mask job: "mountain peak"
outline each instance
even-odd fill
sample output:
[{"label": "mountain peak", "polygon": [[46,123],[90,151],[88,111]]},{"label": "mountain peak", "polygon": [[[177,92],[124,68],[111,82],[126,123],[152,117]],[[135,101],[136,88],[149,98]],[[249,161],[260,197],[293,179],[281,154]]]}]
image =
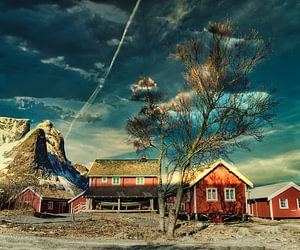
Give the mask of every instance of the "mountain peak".
[{"label": "mountain peak", "polygon": [[12,118],[2,119],[2,126],[6,129],[2,131],[9,131],[9,127],[16,126],[18,133],[15,133],[15,137],[11,137],[8,143],[6,138],[3,145],[0,144],[0,153],[2,152],[0,159],[5,166],[0,166],[0,184],[2,180],[1,175],[7,177],[5,178],[13,179],[14,183],[20,183],[20,185],[35,185],[42,182],[51,183],[57,185],[63,185],[66,190],[74,191],[78,188],[85,188],[87,185],[87,180],[85,176],[81,175],[67,158],[65,153],[64,144],[64,139],[62,134],[59,130],[55,128],[53,124],[50,120],[46,120],[36,126],[37,127],[29,132],[29,128],[23,125],[30,121],[22,118],[19,122]]}]

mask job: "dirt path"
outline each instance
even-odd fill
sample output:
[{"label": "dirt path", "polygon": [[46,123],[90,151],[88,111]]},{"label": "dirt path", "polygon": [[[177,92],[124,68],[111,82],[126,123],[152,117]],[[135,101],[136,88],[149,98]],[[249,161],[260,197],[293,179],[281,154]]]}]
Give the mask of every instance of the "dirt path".
[{"label": "dirt path", "polygon": [[230,249],[237,250],[248,249],[246,250],[263,249],[267,249],[267,248],[255,246],[254,247],[236,246],[227,246],[207,244],[185,243],[172,243],[172,242],[164,244],[154,243],[148,243],[144,241],[130,241],[122,240],[124,241],[106,240],[84,240],[64,239],[60,239],[45,237],[30,236],[26,236],[18,234],[9,234],[1,232],[0,239],[0,249],[25,250],[40,250],[53,249],[60,250],[65,249],[79,250],[83,249],[87,250],[91,249],[101,249],[105,250],[118,249],[148,250],[153,249],[161,249],[165,250],[182,249],[190,250],[203,249],[201,250],[207,249],[228,250]]},{"label": "dirt path", "polygon": [[258,219],[252,219],[248,222],[240,223],[215,224],[211,223],[205,224],[198,222],[179,220],[175,239],[169,239],[163,234],[158,231],[158,214],[83,214],[76,216],[76,220],[72,221],[70,215],[61,216],[56,218],[36,218],[29,214],[19,214],[11,213],[0,213],[0,249],[90,249],[209,249],[283,249],[300,250],[300,220],[286,221],[274,221]]}]

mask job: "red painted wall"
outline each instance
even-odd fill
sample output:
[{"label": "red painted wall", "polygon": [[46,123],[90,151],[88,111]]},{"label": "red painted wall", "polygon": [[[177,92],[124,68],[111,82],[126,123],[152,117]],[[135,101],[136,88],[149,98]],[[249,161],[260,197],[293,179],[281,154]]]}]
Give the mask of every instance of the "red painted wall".
[{"label": "red painted wall", "polygon": [[[300,191],[299,191],[293,187],[292,187],[278,195],[272,199],[273,213],[274,218],[300,218],[300,208],[297,207],[297,199],[299,199],[300,201]],[[280,209],[279,203],[279,199],[288,199],[288,209]]]},{"label": "red painted wall", "polygon": [[[68,200],[61,200],[47,199],[43,199],[42,201],[41,208],[41,212],[57,214],[62,213],[69,213],[69,207]],[[53,209],[48,209],[48,204],[49,202],[53,202]],[[65,204],[65,206],[62,205]]]},{"label": "red painted wall", "polygon": [[[26,203],[30,205],[36,212],[45,213],[43,212],[50,213],[56,213],[54,214],[61,213],[68,213],[69,211],[69,207],[68,200],[44,199],[42,199],[36,194],[29,189],[27,190],[21,194],[19,199],[19,203],[24,204]],[[53,209],[51,210],[48,209],[48,204],[49,200],[53,202]],[[64,202],[66,206],[62,206],[61,202]]]},{"label": "red painted wall", "polygon": [[[100,177],[91,177],[91,187],[111,186],[112,186],[112,177],[107,177],[107,182],[102,182],[102,178]],[[136,178],[134,177],[120,177],[120,185],[115,185],[118,186],[136,186]],[[144,185],[151,186],[156,186],[157,184],[157,177],[144,177]]]},{"label": "red painted wall", "polygon": [[267,197],[266,199],[260,199],[253,202],[255,203],[251,203],[251,209],[254,217],[269,218],[271,217],[270,212],[270,204],[268,200],[267,201]]},{"label": "red painted wall", "polygon": [[74,207],[76,210],[76,208],[80,203],[84,203],[86,204],[87,199],[85,197],[81,196],[71,202],[70,203],[70,209],[71,213],[74,213]]},{"label": "red painted wall", "polygon": [[[246,184],[242,181],[225,167],[221,165],[211,172],[204,178],[197,183],[196,184],[196,213],[207,214],[216,212],[226,214],[246,214],[246,198],[245,194]],[[218,201],[206,201],[206,188],[217,188],[218,196]],[[185,207],[186,213],[194,213],[194,190],[193,186],[190,190],[190,202],[186,202]],[[224,194],[224,188],[235,188],[235,201],[225,201]],[[183,202],[187,201],[186,200],[186,195],[183,196]]]},{"label": "red painted wall", "polygon": [[18,202],[23,205],[24,204],[29,204],[36,212],[40,212],[40,204],[41,200],[40,197],[30,190],[26,190],[25,192],[20,195],[19,200]]}]

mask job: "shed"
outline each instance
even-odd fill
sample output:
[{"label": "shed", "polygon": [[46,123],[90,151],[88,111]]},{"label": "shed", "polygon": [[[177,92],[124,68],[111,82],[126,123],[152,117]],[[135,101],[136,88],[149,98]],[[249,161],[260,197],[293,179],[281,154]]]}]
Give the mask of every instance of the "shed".
[{"label": "shed", "polygon": [[300,218],[300,186],[293,182],[285,182],[283,183],[279,183],[268,185],[258,187],[251,190],[249,195],[248,202],[250,206],[250,214],[256,217],[275,219],[290,218]]},{"label": "shed", "polygon": [[22,191],[18,197],[18,203],[22,205],[27,204],[33,208],[36,212],[41,213],[54,213],[52,214],[69,213],[69,205],[68,201],[75,196],[69,192],[65,190],[61,190],[53,187],[52,188],[48,187],[27,187]]}]

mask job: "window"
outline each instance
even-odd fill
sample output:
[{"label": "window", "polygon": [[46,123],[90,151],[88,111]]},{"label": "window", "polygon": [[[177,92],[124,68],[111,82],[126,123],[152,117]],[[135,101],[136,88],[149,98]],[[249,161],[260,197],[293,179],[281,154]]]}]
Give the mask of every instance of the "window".
[{"label": "window", "polygon": [[107,181],[107,177],[102,177],[101,181],[104,183],[108,182]]},{"label": "window", "polygon": [[279,205],[280,209],[288,209],[288,199],[279,199]]},{"label": "window", "polygon": [[190,189],[188,189],[186,193],[186,201],[187,203],[191,202],[191,198]]},{"label": "window", "polygon": [[180,210],[180,211],[184,212],[185,210],[185,203],[181,203]]},{"label": "window", "polygon": [[297,206],[300,210],[300,198],[298,198],[297,201]]},{"label": "window", "polygon": [[235,188],[226,188],[224,189],[225,201],[235,201]]},{"label": "window", "polygon": [[143,185],[144,183],[144,177],[136,177],[136,184],[139,185]]},{"label": "window", "polygon": [[120,177],[113,177],[112,180],[112,184],[115,185],[119,185],[120,183]]},{"label": "window", "polygon": [[216,201],[218,200],[217,195],[217,188],[207,188],[206,191],[206,195],[207,201]]},{"label": "window", "polygon": [[49,210],[53,210],[53,203],[54,202],[50,201],[48,203],[48,208]]}]

